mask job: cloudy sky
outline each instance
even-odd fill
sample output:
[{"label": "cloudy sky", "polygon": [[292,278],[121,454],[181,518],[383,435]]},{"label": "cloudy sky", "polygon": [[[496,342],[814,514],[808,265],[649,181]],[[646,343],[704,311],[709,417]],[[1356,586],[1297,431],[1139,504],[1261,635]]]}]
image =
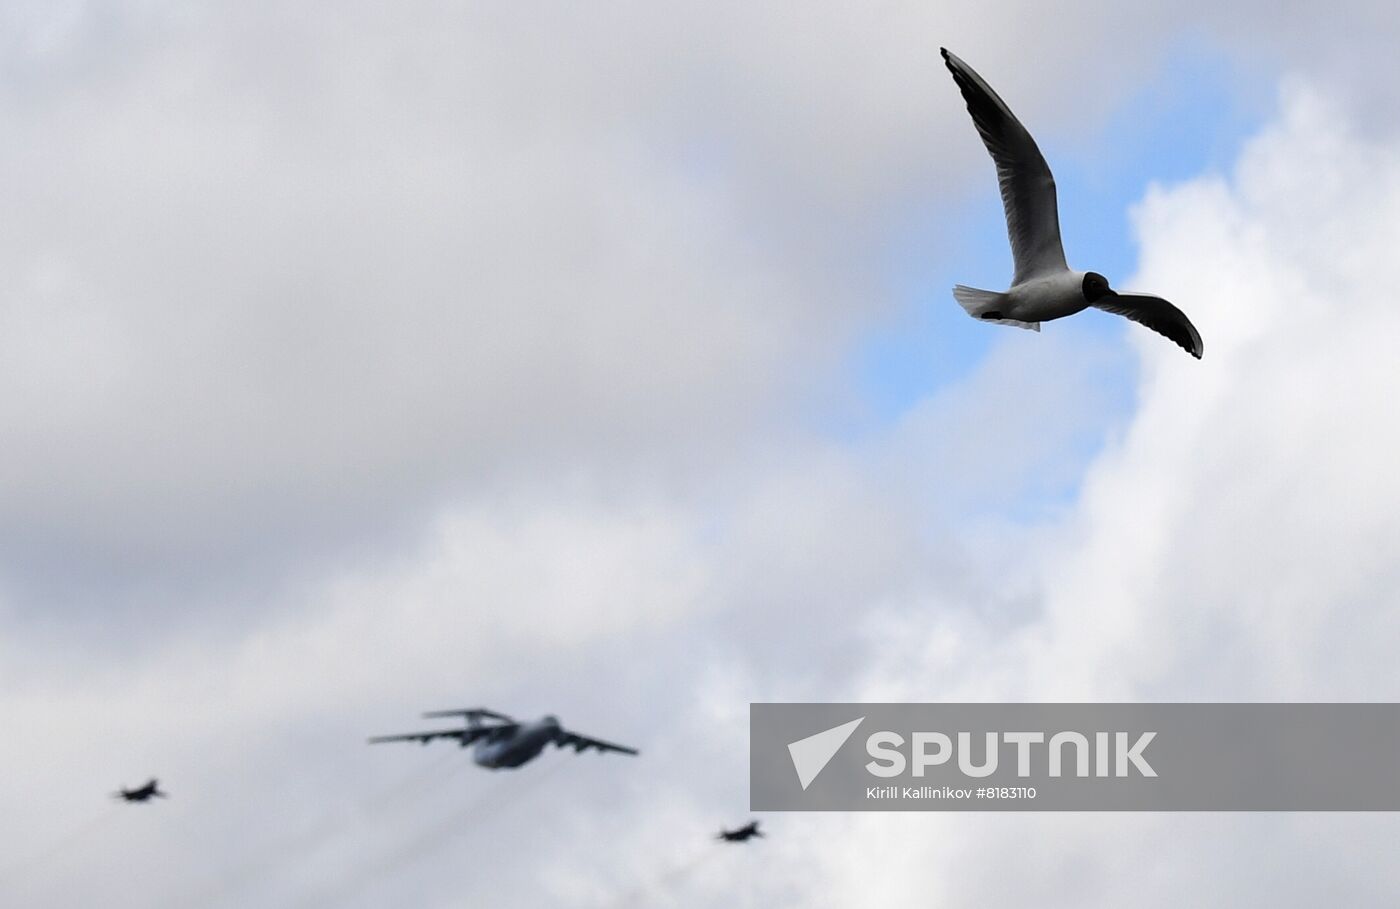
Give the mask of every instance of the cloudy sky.
[{"label": "cloudy sky", "polygon": [[[1400,889],[1393,818],[1352,815],[773,815],[757,848],[719,851],[706,837],[747,815],[747,704],[759,700],[1400,700],[1400,498],[1395,250],[1400,248],[1400,17],[1391,4],[665,4],[11,2],[0,6],[0,768],[0,904],[22,906],[853,906],[1379,904]],[[1011,268],[992,169],[936,51],[943,44],[982,71],[1036,135],[1057,176],[1069,261],[1180,303],[1206,339],[1201,363],[1142,328],[1092,312],[1032,334],[973,323],[950,298],[951,283],[1004,287]],[[417,728],[420,710],[478,704],[529,717],[552,711],[583,732],[640,746],[640,759],[550,753],[517,774],[485,774],[449,748],[365,747],[366,735]],[[157,774],[175,798],[145,810],[110,803],[106,793]]]}]

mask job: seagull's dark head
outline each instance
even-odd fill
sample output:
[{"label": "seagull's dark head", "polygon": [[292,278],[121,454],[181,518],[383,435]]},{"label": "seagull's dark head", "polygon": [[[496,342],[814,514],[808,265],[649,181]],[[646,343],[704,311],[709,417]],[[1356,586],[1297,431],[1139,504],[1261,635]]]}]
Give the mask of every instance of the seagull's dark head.
[{"label": "seagull's dark head", "polygon": [[1096,272],[1089,272],[1084,275],[1082,286],[1082,292],[1088,303],[1092,304],[1113,293],[1106,278]]}]

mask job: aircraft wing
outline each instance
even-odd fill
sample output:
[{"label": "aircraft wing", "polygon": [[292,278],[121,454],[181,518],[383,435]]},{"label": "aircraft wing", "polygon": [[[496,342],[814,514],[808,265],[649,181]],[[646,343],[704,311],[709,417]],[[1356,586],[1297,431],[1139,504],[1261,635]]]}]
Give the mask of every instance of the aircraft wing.
[{"label": "aircraft wing", "polygon": [[576,752],[581,752],[588,749],[593,748],[601,752],[614,752],[632,755],[639,753],[636,749],[584,736],[571,732],[561,730],[555,740],[555,744],[559,747],[573,747]]},{"label": "aircraft wing", "polygon": [[436,730],[373,737],[368,740],[370,744],[387,742],[410,741],[426,744],[435,739],[456,739],[464,747],[483,737],[490,736],[494,733],[499,735],[501,730],[515,728],[515,723],[504,726],[478,727],[462,729]]}]

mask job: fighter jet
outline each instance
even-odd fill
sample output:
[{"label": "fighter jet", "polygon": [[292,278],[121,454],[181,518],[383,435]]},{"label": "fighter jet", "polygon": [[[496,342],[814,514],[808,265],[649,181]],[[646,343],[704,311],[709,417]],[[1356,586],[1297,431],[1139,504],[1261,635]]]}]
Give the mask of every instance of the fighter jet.
[{"label": "fighter jet", "polygon": [[168,794],[159,790],[157,780],[153,778],[143,786],[132,789],[122,788],[112,796],[128,802],[145,802],[154,797],[167,798]]},{"label": "fighter jet", "polygon": [[763,838],[763,834],[758,830],[759,822],[755,820],[744,826],[731,831],[722,829],[715,839],[730,842],[745,842],[754,837]]},{"label": "fighter jet", "polygon": [[465,718],[465,728],[437,730],[374,737],[369,739],[370,743],[415,741],[425,745],[435,739],[456,739],[461,747],[474,746],[473,759],[477,765],[490,769],[516,768],[537,757],[547,745],[552,743],[558,747],[572,747],[577,753],[592,748],[602,752],[615,752],[632,755],[639,753],[634,749],[564,730],[555,716],[548,715],[534,722],[519,722],[506,715],[482,708],[467,709],[434,711],[422,715],[428,718],[460,716]]}]

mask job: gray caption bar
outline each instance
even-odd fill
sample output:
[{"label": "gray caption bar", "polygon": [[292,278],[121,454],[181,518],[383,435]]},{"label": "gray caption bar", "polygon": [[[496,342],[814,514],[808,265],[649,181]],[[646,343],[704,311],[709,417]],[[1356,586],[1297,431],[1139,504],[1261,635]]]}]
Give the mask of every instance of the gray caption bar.
[{"label": "gray caption bar", "polygon": [[1400,811],[1400,703],[818,704],[751,703],[751,809],[773,811],[1070,810],[1235,811]]}]

